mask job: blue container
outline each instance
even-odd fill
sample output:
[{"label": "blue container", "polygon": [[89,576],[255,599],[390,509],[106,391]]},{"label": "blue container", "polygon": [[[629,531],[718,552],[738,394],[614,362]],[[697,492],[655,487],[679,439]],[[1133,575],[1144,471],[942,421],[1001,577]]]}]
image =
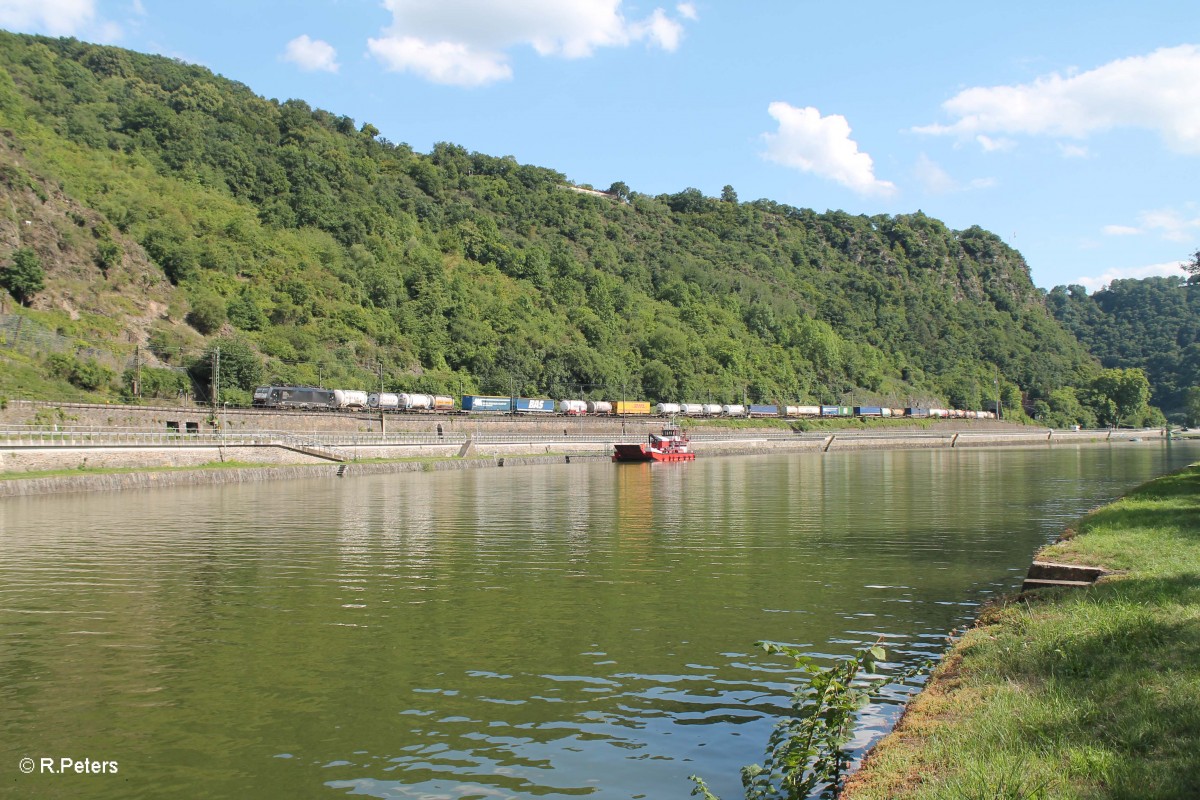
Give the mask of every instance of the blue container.
[{"label": "blue container", "polygon": [[883,416],[883,411],[882,407],[854,407],[854,416]]},{"label": "blue container", "polygon": [[516,398],[516,413],[552,414],[556,414],[556,402],[552,399],[544,399]]},{"label": "blue container", "polygon": [[840,416],[840,408],[836,406],[821,406],[820,413],[822,417],[826,416],[833,417]]},{"label": "blue container", "polygon": [[477,396],[467,395],[462,397],[461,409],[465,412],[482,412],[505,413],[512,411],[512,397]]},{"label": "blue container", "polygon": [[905,415],[911,417],[929,417],[929,409],[927,408],[910,407],[905,409]]},{"label": "blue container", "polygon": [[757,405],[753,404],[749,406],[749,414],[752,416],[779,416],[779,410],[776,405]]}]

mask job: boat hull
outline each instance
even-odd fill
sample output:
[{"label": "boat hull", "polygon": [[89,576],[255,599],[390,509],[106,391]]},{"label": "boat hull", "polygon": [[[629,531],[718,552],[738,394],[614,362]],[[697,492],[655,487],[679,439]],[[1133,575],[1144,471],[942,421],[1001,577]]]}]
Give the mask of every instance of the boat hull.
[{"label": "boat hull", "polygon": [[680,453],[676,452],[659,453],[655,451],[649,451],[650,459],[654,461],[667,462],[692,461],[696,458],[695,453],[687,452]]},{"label": "boat hull", "polygon": [[615,451],[612,456],[612,462],[679,462],[695,460],[695,454],[690,452],[662,452],[649,448],[642,444],[614,444]]},{"label": "boat hull", "polygon": [[653,460],[647,448],[641,444],[614,444],[615,451],[612,456],[613,462],[645,462]]}]

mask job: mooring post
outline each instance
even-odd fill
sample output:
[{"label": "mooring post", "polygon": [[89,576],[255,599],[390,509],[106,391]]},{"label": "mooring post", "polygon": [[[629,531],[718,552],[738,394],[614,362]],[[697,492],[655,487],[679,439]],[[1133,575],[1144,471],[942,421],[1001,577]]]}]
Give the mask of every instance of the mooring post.
[{"label": "mooring post", "polygon": [[960,434],[957,432],[954,433],[949,446],[953,449],[956,445],[957,440]]},{"label": "mooring post", "polygon": [[827,452],[831,446],[837,435],[830,435],[825,439],[823,447],[822,452]]}]

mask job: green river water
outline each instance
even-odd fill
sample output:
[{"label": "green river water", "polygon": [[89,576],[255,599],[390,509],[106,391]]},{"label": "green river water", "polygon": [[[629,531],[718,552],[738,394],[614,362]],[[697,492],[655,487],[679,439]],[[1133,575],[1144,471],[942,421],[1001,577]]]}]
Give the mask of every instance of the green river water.
[{"label": "green river water", "polygon": [[[883,637],[893,671],[942,651],[948,631],[969,621],[980,601],[1018,586],[1033,553],[1081,513],[1156,475],[1200,459],[1200,445],[1124,444],[1117,446],[888,451],[711,458],[688,464],[571,464],[0,500],[0,795],[17,797],[444,798],[687,798],[696,772],[727,800],[740,796],[739,766],[759,760],[775,715],[785,706],[794,674],[753,646],[760,638],[792,643],[822,657],[835,657]],[[863,747],[889,727],[913,687],[897,686],[864,712],[855,745]],[[102,774],[60,774],[64,758],[108,764]]]}]

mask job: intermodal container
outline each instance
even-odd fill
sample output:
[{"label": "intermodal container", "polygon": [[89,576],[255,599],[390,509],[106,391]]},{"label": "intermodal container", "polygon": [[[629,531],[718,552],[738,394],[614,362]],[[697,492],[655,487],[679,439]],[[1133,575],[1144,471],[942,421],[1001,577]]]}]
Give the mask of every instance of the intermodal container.
[{"label": "intermodal container", "polygon": [[835,417],[841,415],[840,407],[834,406],[820,406],[820,415],[824,417]]},{"label": "intermodal container", "polygon": [[613,403],[614,411],[617,415],[649,415],[651,412],[651,407],[649,401],[617,401]]},{"label": "intermodal container", "polygon": [[709,403],[703,405],[703,414],[708,415],[714,415],[719,414],[723,411],[721,405]]},{"label": "intermodal container", "polygon": [[854,411],[853,407],[839,406],[839,416],[849,417],[854,415]]},{"label": "intermodal container", "polygon": [[432,395],[417,393],[400,394],[400,400],[403,407],[407,410],[429,410],[433,408],[434,400]]},{"label": "intermodal container", "polygon": [[462,410],[466,412],[482,412],[507,413],[512,411],[512,398],[506,397],[466,395],[462,397]]},{"label": "intermodal container", "polygon": [[854,416],[882,416],[882,407],[854,407]]},{"label": "intermodal container", "polygon": [[918,407],[910,407],[905,409],[904,414],[909,417],[921,418],[930,417],[930,409]]},{"label": "intermodal container", "polygon": [[612,414],[612,403],[608,401],[587,401],[587,413],[592,414]]},{"label": "intermodal container", "polygon": [[551,399],[533,398],[516,398],[516,413],[522,413],[545,414],[554,414],[556,411],[556,405],[555,401]]},{"label": "intermodal container", "polygon": [[774,405],[751,404],[749,408],[749,416],[779,416],[779,407]]},{"label": "intermodal container", "polygon": [[360,408],[364,408],[367,406],[368,396],[367,392],[359,390],[353,390],[333,389],[335,407],[343,409]]},{"label": "intermodal container", "polygon": [[789,407],[788,412],[789,416],[821,416],[822,410],[820,406],[798,406],[796,407]]},{"label": "intermodal container", "polygon": [[704,413],[704,408],[703,404],[693,403],[683,403],[680,405],[681,413],[688,415],[699,415]]},{"label": "intermodal container", "polygon": [[433,396],[433,408],[437,411],[454,411],[454,402],[453,397],[447,396]]},{"label": "intermodal container", "polygon": [[745,416],[746,412],[746,407],[740,404],[725,404],[721,406],[722,414],[729,416]]},{"label": "intermodal container", "polygon": [[558,404],[559,410],[562,414],[577,416],[587,414],[587,402],[583,400],[563,399]]},{"label": "intermodal container", "polygon": [[399,409],[399,396],[394,393],[372,393],[368,395],[368,407],[373,409],[394,411]]}]

